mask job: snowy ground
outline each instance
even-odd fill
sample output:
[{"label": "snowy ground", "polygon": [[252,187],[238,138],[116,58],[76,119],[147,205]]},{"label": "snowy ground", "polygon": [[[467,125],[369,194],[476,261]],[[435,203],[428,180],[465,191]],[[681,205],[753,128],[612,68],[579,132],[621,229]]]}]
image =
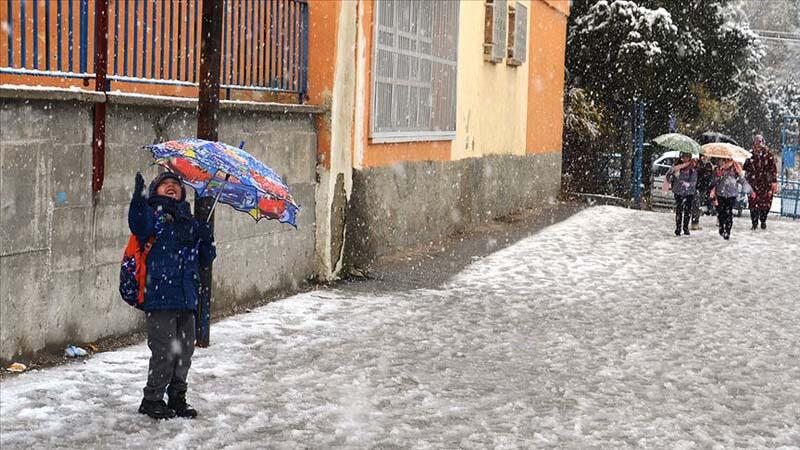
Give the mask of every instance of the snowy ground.
[{"label": "snowy ground", "polygon": [[212,347],[197,351],[190,377],[190,400],[203,414],[196,420],[152,421],[136,413],[149,355],[144,344],[98,355],[87,361],[6,378],[0,386],[1,448],[276,448],[800,448],[800,221],[771,220],[767,231],[750,232],[746,218],[736,220],[731,241],[721,240],[708,217],[703,218],[707,228],[688,237],[674,237],[672,215],[596,206],[472,264],[440,288],[371,295],[334,289],[301,294],[214,325]]}]

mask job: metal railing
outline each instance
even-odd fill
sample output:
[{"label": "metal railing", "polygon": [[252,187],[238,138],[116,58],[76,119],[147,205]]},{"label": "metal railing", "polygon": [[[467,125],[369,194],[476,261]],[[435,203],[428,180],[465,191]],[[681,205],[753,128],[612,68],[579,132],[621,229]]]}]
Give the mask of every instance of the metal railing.
[{"label": "metal railing", "polygon": [[88,53],[93,44],[89,38],[89,0],[18,1],[14,0],[6,0],[0,4],[0,16],[6,36],[7,52],[0,52],[0,73],[27,75],[38,75],[71,78],[89,78],[93,76]]},{"label": "metal railing", "polygon": [[779,189],[776,195],[780,202],[780,206],[779,215],[786,217],[790,217],[794,219],[800,218],[800,181],[782,180],[779,183]]},{"label": "metal railing", "polygon": [[[197,87],[199,78],[202,4],[201,0],[106,0],[108,7],[108,32],[102,35],[108,48],[106,90],[115,82]],[[306,0],[221,0],[223,4],[223,27],[221,73],[221,86],[230,98],[230,90],[246,90],[297,94],[302,102],[307,92],[308,38],[308,5]],[[97,0],[0,0],[0,20],[8,50],[0,53],[0,74],[31,76],[91,79],[95,77],[94,56],[95,48],[104,48],[95,41],[95,9]]]}]

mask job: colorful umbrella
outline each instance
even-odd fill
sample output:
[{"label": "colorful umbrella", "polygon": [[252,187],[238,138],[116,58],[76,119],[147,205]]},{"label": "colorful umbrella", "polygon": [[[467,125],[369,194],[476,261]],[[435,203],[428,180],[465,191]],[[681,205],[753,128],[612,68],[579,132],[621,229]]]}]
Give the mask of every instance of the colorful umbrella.
[{"label": "colorful umbrella", "polygon": [[715,158],[732,159],[741,162],[753,156],[750,152],[734,144],[719,142],[712,143],[709,143],[701,146],[700,153],[706,156]]},{"label": "colorful umbrella", "polygon": [[694,156],[698,155],[700,150],[700,144],[691,138],[679,133],[669,133],[658,136],[652,141],[661,146],[683,153],[688,153]]},{"label": "colorful umbrella", "polygon": [[215,197],[214,207],[217,201],[227,204],[240,211],[246,212],[257,221],[263,218],[274,219],[296,227],[296,215],[299,208],[293,199],[285,182],[271,169],[243,150],[220,142],[214,142],[193,138],[187,138],[145,146],[152,154],[154,162],[179,176],[184,183],[194,188],[197,194],[202,197]]}]

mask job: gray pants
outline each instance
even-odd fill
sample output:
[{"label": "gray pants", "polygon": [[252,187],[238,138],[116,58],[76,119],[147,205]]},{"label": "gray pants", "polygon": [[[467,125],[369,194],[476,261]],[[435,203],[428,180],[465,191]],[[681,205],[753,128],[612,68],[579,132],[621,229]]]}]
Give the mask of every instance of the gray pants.
[{"label": "gray pants", "polygon": [[163,400],[165,389],[169,397],[185,396],[187,388],[187,378],[195,343],[195,319],[193,311],[183,310],[160,310],[146,313],[146,320],[148,336],[148,345],[151,351],[147,384],[143,391],[145,399],[154,401]]}]

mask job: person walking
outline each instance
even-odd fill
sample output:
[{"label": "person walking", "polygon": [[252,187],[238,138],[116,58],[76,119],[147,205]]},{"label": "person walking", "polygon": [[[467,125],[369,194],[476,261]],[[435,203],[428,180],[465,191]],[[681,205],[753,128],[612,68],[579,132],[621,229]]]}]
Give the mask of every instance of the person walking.
[{"label": "person walking", "polygon": [[753,140],[753,156],[745,162],[743,168],[746,173],[746,178],[752,189],[749,198],[749,203],[751,218],[752,230],[757,230],[760,221],[761,229],[766,229],[766,221],[772,205],[773,194],[777,191],[777,168],[774,157],[766,146],[762,135],[756,135]]},{"label": "person walking", "polygon": [[[195,345],[195,313],[197,308],[199,275],[200,267],[208,266],[216,255],[212,230],[208,224],[193,217],[186,196],[186,190],[177,176],[168,171],[157,176],[150,184],[148,197],[144,195],[144,179],[140,173],[136,173],[134,193],[131,200],[128,220],[130,229],[140,242],[152,242],[146,261],[147,277],[143,309],[146,314],[147,343],[151,353],[148,376],[139,412],[157,419],[167,419],[173,417],[195,418],[198,412],[186,402],[187,378]],[[163,401],[165,391],[168,396],[168,404]]]},{"label": "person walking", "polygon": [[696,164],[692,159],[691,154],[682,152],[678,160],[668,172],[667,176],[671,183],[675,201],[675,235],[680,236],[682,230],[684,235],[690,235],[689,226],[692,214],[692,207],[695,194],[698,176]]},{"label": "person walking", "polygon": [[725,240],[729,241],[733,222],[733,207],[736,202],[739,188],[744,182],[744,172],[741,165],[731,159],[722,159],[714,175],[712,183],[711,198],[714,200],[717,210],[719,233]]},{"label": "person walking", "polygon": [[697,192],[694,199],[692,211],[691,230],[700,230],[702,229],[699,223],[700,217],[703,214],[702,207],[706,208],[706,214],[710,214],[712,207],[709,197],[709,193],[711,189],[711,183],[713,179],[715,169],[709,157],[702,155],[697,164],[697,174],[698,178],[697,185]]}]

